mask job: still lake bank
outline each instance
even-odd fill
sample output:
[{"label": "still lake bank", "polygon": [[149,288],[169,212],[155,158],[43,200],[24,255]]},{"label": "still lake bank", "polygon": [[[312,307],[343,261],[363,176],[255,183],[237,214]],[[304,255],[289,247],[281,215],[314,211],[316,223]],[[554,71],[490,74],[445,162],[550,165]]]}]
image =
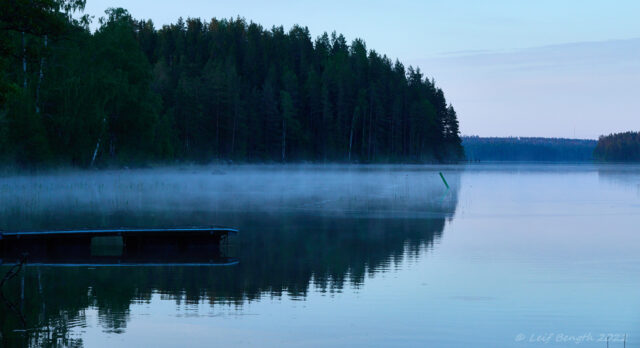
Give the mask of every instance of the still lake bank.
[{"label": "still lake bank", "polygon": [[409,160],[387,161],[383,160],[369,161],[320,161],[316,160],[278,161],[257,161],[222,159],[217,159],[194,161],[177,160],[173,161],[143,161],[127,163],[105,162],[89,167],[66,164],[56,164],[52,163],[33,166],[22,166],[11,164],[0,165],[0,175],[35,173],[45,173],[67,172],[76,170],[97,171],[132,170],[147,169],[159,169],[171,167],[183,168],[249,166],[296,166],[300,167],[347,166],[400,166],[404,165],[417,166],[484,164],[590,164],[598,165],[611,164],[633,164],[633,161],[623,160],[617,160],[613,157],[606,159],[601,155],[596,155],[596,149],[605,145],[598,145],[602,141],[610,138],[598,140],[584,139],[529,137],[491,137],[461,136],[464,155],[464,159],[438,160]]},{"label": "still lake bank", "polygon": [[[225,268],[175,266],[154,268],[26,267],[19,277],[6,284],[5,294],[18,304],[22,275],[26,286],[24,308],[29,330],[25,333],[12,331],[22,325],[10,311],[0,311],[3,344],[23,343],[28,346],[50,344],[88,346],[137,346],[152,339],[153,346],[205,345],[212,340],[229,345],[282,346],[283,342],[306,346],[367,346],[400,342],[408,346],[513,347],[532,345],[529,338],[553,334],[548,346],[565,347],[567,341],[590,333],[592,340],[580,343],[586,347],[602,347],[608,333],[613,345],[627,333],[627,345],[637,344],[639,318],[637,297],[640,239],[635,231],[639,220],[640,166],[619,165],[476,164],[460,166],[394,166],[258,167],[238,166],[215,172],[212,167],[158,170],[90,171],[62,174],[4,178],[0,187],[0,229],[8,230],[73,227],[160,226],[214,223],[237,227],[241,232],[227,250],[239,263]],[[442,172],[451,187],[448,191],[438,174]],[[187,329],[192,335],[178,335]]]}]

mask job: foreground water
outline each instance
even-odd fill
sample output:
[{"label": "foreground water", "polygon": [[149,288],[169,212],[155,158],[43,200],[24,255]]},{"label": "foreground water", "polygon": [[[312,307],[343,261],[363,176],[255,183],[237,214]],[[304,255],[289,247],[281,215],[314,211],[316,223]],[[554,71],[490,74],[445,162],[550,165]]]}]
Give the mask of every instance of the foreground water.
[{"label": "foreground water", "polygon": [[[250,346],[352,346],[519,347],[556,346],[615,347],[640,347],[640,166],[548,165],[473,165],[469,166],[321,167],[202,167],[155,170],[67,173],[25,177],[9,176],[0,178],[0,230],[29,230],[71,228],[186,226],[215,224],[238,227],[242,232],[221,247],[223,256],[238,258],[234,266],[189,266],[180,264],[136,267],[44,266],[26,263],[19,275],[7,281],[1,290],[7,300],[0,303],[1,346],[171,347]],[[10,269],[8,265],[0,266],[0,278]],[[442,172],[451,188],[446,188],[438,173]]]}]

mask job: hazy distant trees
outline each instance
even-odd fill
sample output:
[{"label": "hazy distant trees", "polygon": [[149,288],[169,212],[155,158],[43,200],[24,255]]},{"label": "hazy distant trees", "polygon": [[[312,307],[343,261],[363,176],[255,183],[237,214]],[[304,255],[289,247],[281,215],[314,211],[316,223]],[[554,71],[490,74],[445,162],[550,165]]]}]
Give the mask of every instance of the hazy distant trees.
[{"label": "hazy distant trees", "polygon": [[259,161],[355,161],[359,162],[452,161],[463,157],[456,112],[447,102],[442,91],[420,71],[367,49],[365,43],[358,39],[349,44],[342,35],[325,33],[313,41],[307,28],[295,26],[286,32],[282,27],[265,28],[239,19],[202,21],[198,19],[187,19],[156,29],[151,21],[135,21],[125,9],[109,9],[95,34],[89,31],[86,16],[76,20],[71,15],[84,7],[84,1],[40,0],[9,0],[1,4],[0,44],[0,155],[5,161],[24,164],[45,163],[69,163],[75,165],[180,160],[205,162],[215,160]]},{"label": "hazy distant trees", "polygon": [[589,162],[593,160],[593,152],[596,145],[596,140],[552,138],[518,137],[508,137],[504,138],[494,137],[488,137],[466,136],[461,138],[468,161],[520,161],[543,162]]},{"label": "hazy distant trees", "polygon": [[640,132],[633,132],[628,132],[612,134],[606,136],[601,136],[594,151],[594,155],[595,159],[603,161],[624,162],[640,162]]}]

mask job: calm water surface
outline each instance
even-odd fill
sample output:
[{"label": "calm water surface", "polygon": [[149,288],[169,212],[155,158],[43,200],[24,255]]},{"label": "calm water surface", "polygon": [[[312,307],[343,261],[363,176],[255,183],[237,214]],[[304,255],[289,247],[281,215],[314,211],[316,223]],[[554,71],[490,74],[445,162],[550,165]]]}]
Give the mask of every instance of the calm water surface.
[{"label": "calm water surface", "polygon": [[[34,259],[1,288],[6,300],[0,303],[1,346],[171,347],[250,346],[273,347],[294,346],[541,347],[607,347],[624,347],[640,346],[640,166],[547,165],[472,165],[468,166],[294,167],[201,167],[0,177],[0,230],[28,230],[77,228],[221,225],[238,227],[241,232],[218,250],[185,251],[211,264],[191,267],[178,262],[163,266],[40,266]],[[4,255],[0,278],[7,272],[16,257]],[[239,260],[236,265],[218,266],[215,261],[220,256]],[[438,173],[442,172],[451,187],[447,190]]]}]

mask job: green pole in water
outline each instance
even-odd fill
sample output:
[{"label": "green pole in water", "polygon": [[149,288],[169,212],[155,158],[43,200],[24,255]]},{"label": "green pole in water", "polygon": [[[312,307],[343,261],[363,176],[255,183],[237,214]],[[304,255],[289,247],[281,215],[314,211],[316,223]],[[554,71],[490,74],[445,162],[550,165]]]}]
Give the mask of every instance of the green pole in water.
[{"label": "green pole in water", "polygon": [[439,172],[439,174],[443,182],[447,188],[447,189],[451,189],[450,188],[447,182],[442,173],[443,172]]}]

